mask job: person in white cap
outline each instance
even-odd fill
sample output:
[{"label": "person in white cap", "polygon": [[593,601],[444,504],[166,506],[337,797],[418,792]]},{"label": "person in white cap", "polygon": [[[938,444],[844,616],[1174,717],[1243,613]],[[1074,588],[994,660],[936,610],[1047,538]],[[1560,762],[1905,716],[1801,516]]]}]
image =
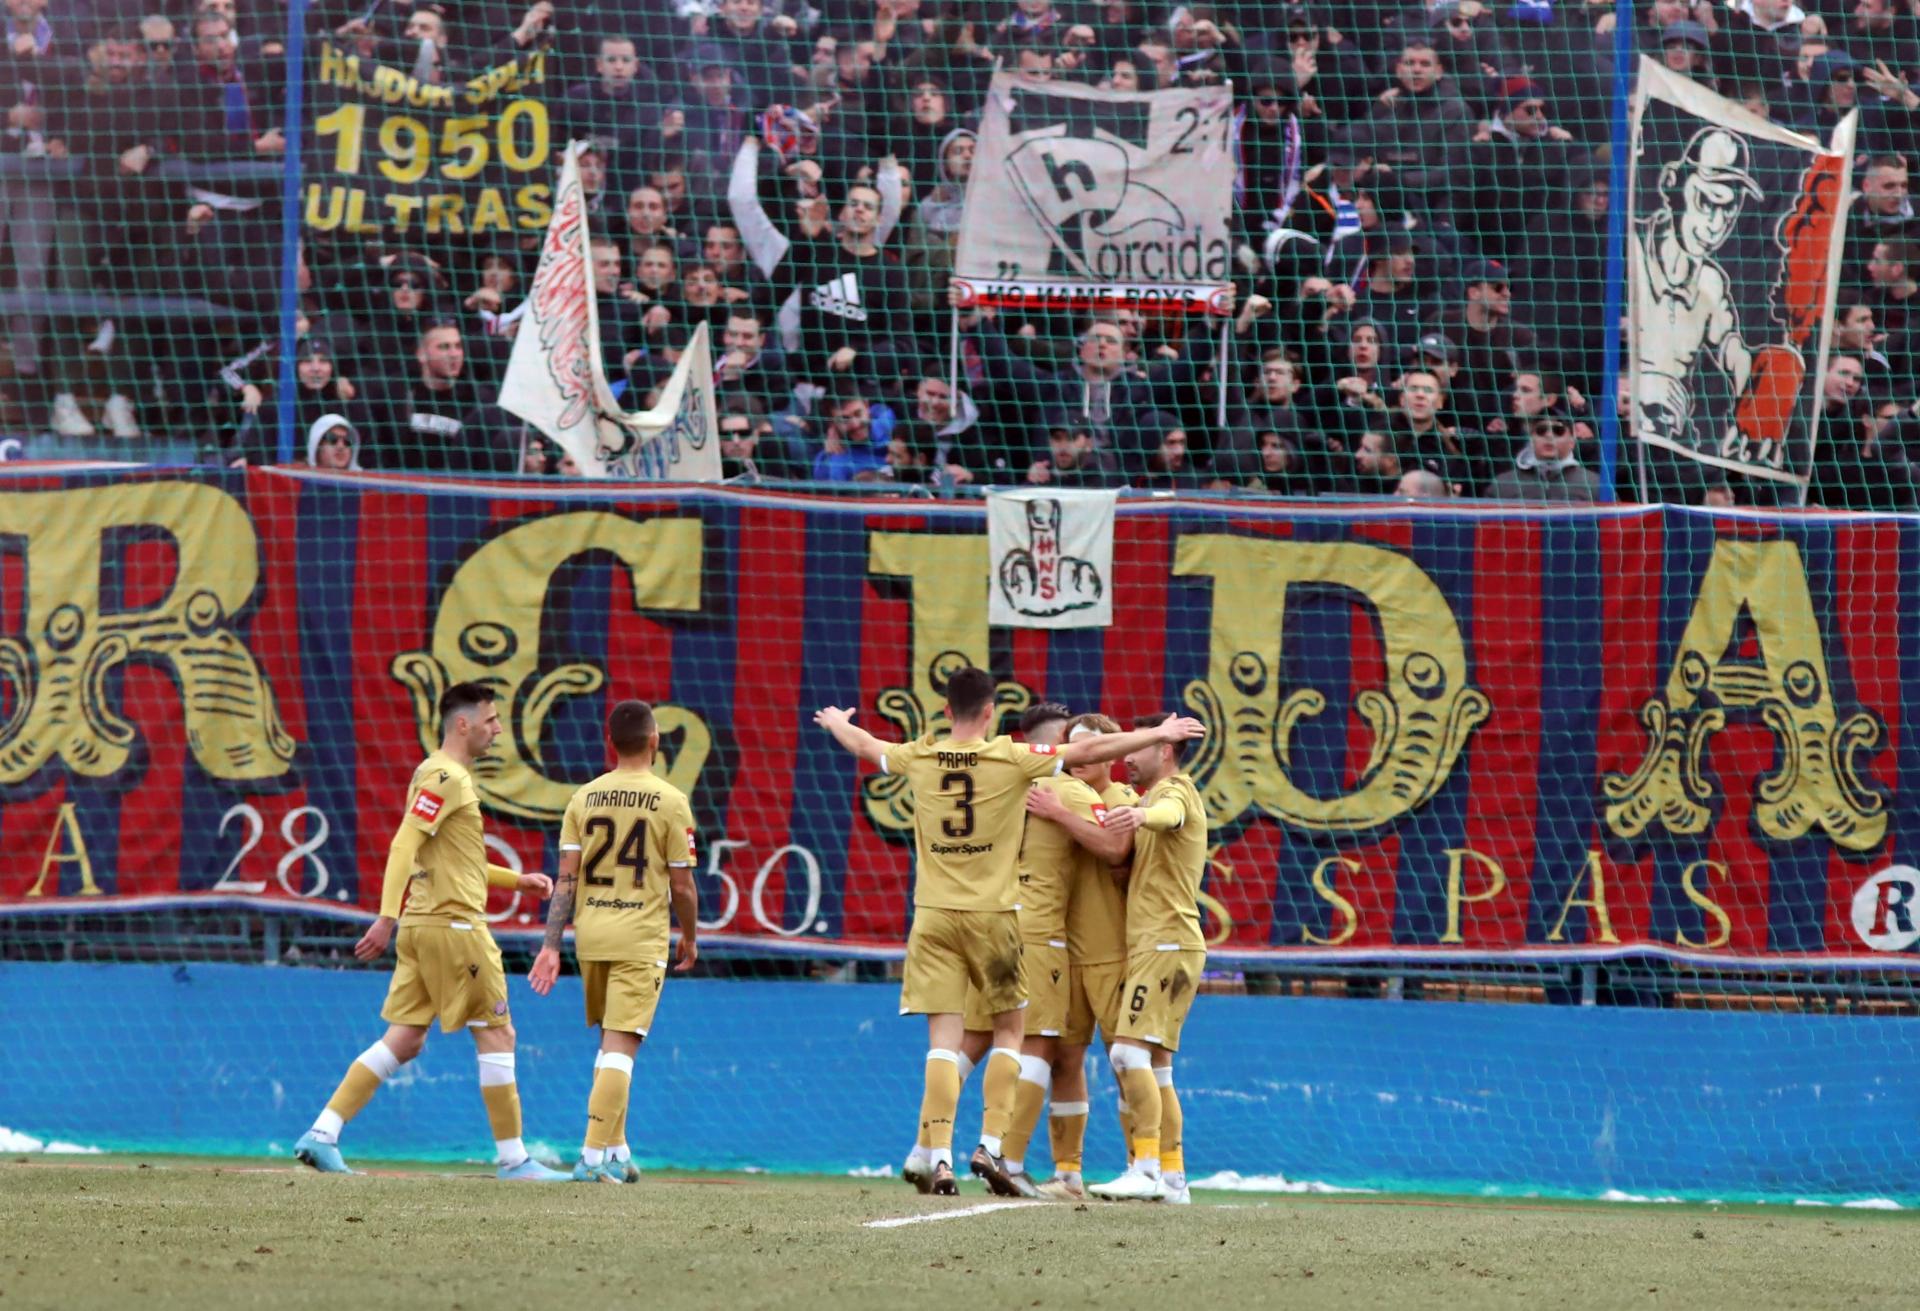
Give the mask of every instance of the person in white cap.
[{"label": "person in white cap", "polygon": [[321,416],[312,423],[307,434],[307,463],[310,467],[340,471],[361,469],[358,459],[359,436],[353,425],[342,414],[330,413]]}]

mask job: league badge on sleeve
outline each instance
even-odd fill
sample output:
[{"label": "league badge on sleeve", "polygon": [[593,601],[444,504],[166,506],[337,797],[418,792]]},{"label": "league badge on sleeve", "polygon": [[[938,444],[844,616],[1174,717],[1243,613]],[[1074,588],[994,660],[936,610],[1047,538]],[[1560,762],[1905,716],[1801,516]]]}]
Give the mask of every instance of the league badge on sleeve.
[{"label": "league badge on sleeve", "polygon": [[409,814],[429,824],[435,823],[445,804],[443,798],[432,792],[423,789],[416,796],[409,810]]}]

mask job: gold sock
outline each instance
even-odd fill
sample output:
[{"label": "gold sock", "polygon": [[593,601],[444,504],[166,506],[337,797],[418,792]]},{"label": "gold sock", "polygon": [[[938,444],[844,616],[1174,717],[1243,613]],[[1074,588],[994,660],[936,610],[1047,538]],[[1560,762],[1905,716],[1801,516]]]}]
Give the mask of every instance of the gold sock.
[{"label": "gold sock", "polygon": [[1160,1090],[1151,1068],[1129,1068],[1121,1073],[1121,1083],[1126,1094],[1131,1120],[1131,1139],[1134,1159],[1158,1159],[1162,1112]]},{"label": "gold sock", "polygon": [[620,1131],[629,1097],[631,1075],[624,1070],[603,1065],[596,1070],[588,1102],[588,1124],[584,1144],[590,1148],[605,1149],[623,1141]]},{"label": "gold sock", "polygon": [[[1017,1054],[1008,1049],[996,1048],[990,1053],[983,1078],[983,1111],[981,1132],[983,1140],[1002,1139],[1011,1125],[1020,1066]],[[1004,1142],[1001,1151],[994,1154],[1004,1155]]]},{"label": "gold sock", "polygon": [[327,1103],[327,1109],[336,1113],[343,1122],[351,1120],[364,1108],[381,1085],[381,1076],[356,1059],[349,1069]]},{"label": "gold sock", "polygon": [[1084,1145],[1088,1114],[1085,1109],[1073,1114],[1051,1116],[1049,1122],[1051,1144],[1056,1173],[1080,1173],[1083,1168]]},{"label": "gold sock", "polygon": [[942,1052],[937,1055],[930,1052],[925,1067],[925,1084],[920,1119],[919,1144],[932,1150],[951,1149],[954,1123],[961,1086],[959,1068],[951,1052]]},{"label": "gold sock", "polygon": [[1048,1090],[1046,1086],[1022,1079],[1016,1085],[1012,1122],[1003,1142],[1003,1155],[1006,1159],[1023,1161],[1045,1106]]},{"label": "gold sock", "polygon": [[1171,1083],[1160,1086],[1161,1119],[1160,1142],[1160,1156],[1163,1173],[1184,1173],[1183,1138],[1183,1116],[1178,1095]]},{"label": "gold sock", "polygon": [[1118,1104],[1118,1119],[1122,1134],[1122,1140],[1128,1164],[1131,1165],[1134,1157],[1133,1146],[1132,1117],[1123,1094]]},{"label": "gold sock", "polygon": [[522,1131],[521,1107],[516,1082],[481,1086],[481,1093],[495,1142],[504,1142],[520,1138]]}]

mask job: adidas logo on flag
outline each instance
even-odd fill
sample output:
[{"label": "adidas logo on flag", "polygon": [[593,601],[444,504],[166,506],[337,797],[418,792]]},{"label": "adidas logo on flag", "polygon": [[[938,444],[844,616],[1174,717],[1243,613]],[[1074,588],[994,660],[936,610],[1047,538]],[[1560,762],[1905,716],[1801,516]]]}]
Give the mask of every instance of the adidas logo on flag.
[{"label": "adidas logo on flag", "polygon": [[809,304],[814,308],[839,317],[865,323],[869,315],[862,302],[859,281],[856,275],[847,273],[816,287],[809,294]]}]

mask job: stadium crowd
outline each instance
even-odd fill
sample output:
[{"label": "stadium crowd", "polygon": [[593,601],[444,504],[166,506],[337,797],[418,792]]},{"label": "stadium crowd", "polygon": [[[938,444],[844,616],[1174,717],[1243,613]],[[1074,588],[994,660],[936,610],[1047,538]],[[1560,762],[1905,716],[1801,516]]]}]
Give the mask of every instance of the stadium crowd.
[{"label": "stadium crowd", "polygon": [[[608,375],[635,409],[665,380],[698,322],[710,324],[728,475],[921,484],[935,493],[1005,484],[1587,501],[1597,497],[1596,412],[1603,369],[1615,6],[1590,0],[1170,4],[1107,0],[620,0],[445,4],[315,1],[309,35],[447,84],[540,49],[555,130],[595,142],[581,166],[595,225],[593,271]],[[0,235],[8,317],[0,359],[0,427],[81,437],[185,436],[228,463],[276,458],[282,167],[288,83],[285,6],[272,0],[5,0]],[[1237,316],[1221,414],[1213,328],[1173,316],[961,314],[959,388],[950,385],[948,277],[986,82],[997,68],[1127,90],[1232,81],[1240,119],[1235,191]],[[1781,123],[1823,134],[1855,104],[1864,116],[1812,499],[1834,507],[1913,507],[1920,228],[1907,188],[1920,137],[1920,0],[1740,0],[1732,6],[1652,0],[1630,34],[1641,50]],[[571,463],[493,404],[540,236],[352,235],[344,225],[300,240],[296,417],[307,461],[328,466],[567,474]],[[1689,467],[1659,494],[1703,503],[1776,500],[1775,489]],[[794,141],[762,142],[764,122],[801,125]]]}]

